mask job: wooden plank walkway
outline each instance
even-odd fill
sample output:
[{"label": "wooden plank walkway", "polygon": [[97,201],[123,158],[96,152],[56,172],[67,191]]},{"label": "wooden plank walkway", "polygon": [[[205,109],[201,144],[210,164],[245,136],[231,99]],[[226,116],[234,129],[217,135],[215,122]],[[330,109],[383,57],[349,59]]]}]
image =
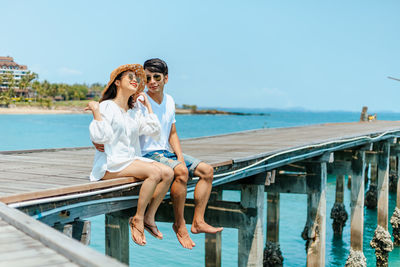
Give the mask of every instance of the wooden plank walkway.
[{"label": "wooden plank walkway", "polygon": [[[319,144],[334,140],[343,140],[347,138],[353,138],[367,135],[372,136],[387,132],[400,132],[400,122],[384,121],[378,121],[367,123],[346,123],[324,124],[299,127],[265,129],[208,137],[189,139],[182,141],[183,151],[215,166],[222,166],[253,159],[262,158],[266,156],[304,146]],[[31,193],[23,200],[45,196],[39,193],[34,194],[31,192],[49,192],[44,195],[59,195],[113,186],[132,182],[132,179],[123,179],[93,183],[89,182],[88,176],[91,169],[94,152],[94,148],[86,148],[82,149],[64,149],[29,151],[24,153],[20,151],[12,152],[0,152],[0,201],[10,202],[8,197],[25,193]]]},{"label": "wooden plank walkway", "polygon": [[[80,192],[93,191],[133,182],[133,178],[123,178],[100,182],[90,183],[88,178],[91,168],[94,152],[94,148],[74,148],[70,149],[51,149],[28,151],[12,151],[0,152],[0,255],[4,257],[0,261],[0,265],[9,260],[16,266],[30,262],[40,265],[75,266],[76,260],[72,264],[71,257],[66,257],[65,248],[48,248],[48,244],[42,240],[40,234],[26,234],[36,227],[43,227],[54,230],[22,213],[17,216],[16,222],[28,220],[33,220],[19,227],[13,225],[7,216],[17,211],[6,206],[2,203],[16,203],[22,201],[63,195]],[[289,156],[291,152],[297,150],[304,154],[304,150],[310,151],[316,147],[325,147],[335,149],[331,144],[349,144],[349,147],[369,143],[382,137],[387,138],[400,136],[400,122],[377,121],[369,123],[346,123],[324,124],[300,127],[265,129],[208,137],[190,139],[182,141],[182,146],[185,153],[192,155],[216,167],[221,168],[238,164],[242,167],[269,156],[280,155],[284,158]],[[20,244],[16,247],[9,246],[8,240],[21,240]],[[24,257],[19,256],[21,250],[27,251]],[[68,239],[57,232],[56,237]],[[77,264],[83,266],[90,266],[85,263]],[[52,240],[52,242],[65,242]]]},{"label": "wooden plank walkway", "polygon": [[65,257],[59,254],[55,251],[43,245],[40,241],[36,240],[0,219],[0,266],[24,266],[28,267],[41,266],[78,266]]},{"label": "wooden plank walkway", "polygon": [[117,266],[125,266],[116,260],[104,255],[85,246],[77,241],[72,239],[23,213],[15,209],[11,208],[0,202],[0,266],[8,266],[12,267],[19,266],[29,267],[38,266]]}]

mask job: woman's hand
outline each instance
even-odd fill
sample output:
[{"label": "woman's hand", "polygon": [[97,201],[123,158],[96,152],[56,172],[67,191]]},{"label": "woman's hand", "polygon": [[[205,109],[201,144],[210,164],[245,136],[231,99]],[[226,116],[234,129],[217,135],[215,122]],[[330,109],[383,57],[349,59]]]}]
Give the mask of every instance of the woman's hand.
[{"label": "woman's hand", "polygon": [[99,102],[95,101],[90,101],[87,105],[84,110],[87,111],[92,111],[94,119],[97,120],[101,121],[101,116],[99,108]]},{"label": "woman's hand", "polygon": [[97,110],[99,110],[99,102],[95,101],[92,101],[88,102],[88,103],[84,110],[87,111],[89,110],[93,112]]},{"label": "woman's hand", "polygon": [[139,101],[148,109],[149,113],[153,113],[151,105],[147,96],[144,92],[140,92],[137,98],[138,102]]}]

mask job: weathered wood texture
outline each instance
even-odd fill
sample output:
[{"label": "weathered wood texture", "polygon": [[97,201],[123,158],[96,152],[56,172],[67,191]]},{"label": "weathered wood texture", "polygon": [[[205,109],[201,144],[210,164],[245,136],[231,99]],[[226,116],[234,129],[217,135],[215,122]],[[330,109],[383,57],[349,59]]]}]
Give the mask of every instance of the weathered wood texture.
[{"label": "weathered wood texture", "polygon": [[[10,208],[0,202],[0,255],[5,254],[4,257],[0,257],[0,266],[57,266],[62,265],[69,266],[126,266],[119,262],[89,248],[38,221],[15,209]],[[16,242],[9,242],[13,240]]]},{"label": "weathered wood texture", "polygon": [[[215,234],[205,234],[205,266],[208,267],[219,267],[221,266],[222,246],[222,236],[221,232],[219,232]],[[218,191],[213,191],[211,194],[209,203],[211,203],[217,201],[222,201],[222,190],[216,190]]]},{"label": "weathered wood texture", "polygon": [[[369,135],[373,136],[386,131],[400,131],[400,122],[393,122],[378,121],[369,123],[348,123],[324,124],[301,127],[282,128],[257,130],[217,136],[183,140],[182,145],[184,152],[216,166],[223,166],[250,160],[255,160],[266,156],[307,145],[315,145],[327,141],[340,140],[347,138]],[[68,194],[72,192],[95,190],[83,184],[89,183],[88,176],[90,172],[94,153],[93,147],[85,149],[49,150],[29,151],[24,153],[16,152],[0,152],[0,201],[8,202],[12,201],[4,197],[18,194],[58,189],[70,186],[82,185],[82,188],[73,188],[66,191],[62,190],[47,191],[47,193],[27,195],[23,200],[46,197],[52,195]],[[121,180],[115,184],[122,184],[130,182]],[[101,184],[97,187],[107,187],[111,185]],[[22,201],[20,198],[13,201]],[[222,167],[217,167],[217,171]]]},{"label": "weathered wood texture", "polygon": [[365,151],[355,151],[352,162],[352,172],[353,174],[351,184],[351,243],[351,248],[356,251],[363,252],[363,236],[364,214],[364,186],[365,178],[364,180],[365,170]]}]

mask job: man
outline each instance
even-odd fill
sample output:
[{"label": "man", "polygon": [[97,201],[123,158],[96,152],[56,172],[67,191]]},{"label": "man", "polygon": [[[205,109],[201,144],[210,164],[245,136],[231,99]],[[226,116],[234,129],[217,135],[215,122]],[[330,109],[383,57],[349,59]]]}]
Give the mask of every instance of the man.
[{"label": "man", "polygon": [[190,237],[185,224],[184,215],[184,205],[186,200],[187,188],[187,183],[189,176],[194,177],[200,177],[194,191],[195,209],[191,231],[193,234],[204,233],[216,233],[222,231],[224,228],[215,228],[206,223],[204,219],[204,214],[212,187],[213,173],[213,168],[209,165],[199,160],[187,155],[183,154],[175,125],[175,104],[173,98],[169,95],[164,93],[164,87],[168,81],[168,66],[163,60],[156,58],[148,60],[144,63],[144,68],[146,75],[147,94],[154,113],[156,114],[160,121],[162,128],[160,140],[156,141],[150,137],[142,136],[140,140],[141,141],[142,155],[165,164],[173,169],[175,178],[172,184],[170,192],[173,205],[175,219],[173,227],[179,241],[184,248],[192,249],[195,245]]}]

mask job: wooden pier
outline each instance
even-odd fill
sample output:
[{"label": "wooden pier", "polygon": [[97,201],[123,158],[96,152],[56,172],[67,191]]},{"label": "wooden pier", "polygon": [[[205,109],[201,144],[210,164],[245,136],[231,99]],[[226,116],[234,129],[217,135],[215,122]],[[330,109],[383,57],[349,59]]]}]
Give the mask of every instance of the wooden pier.
[{"label": "wooden pier", "polygon": [[[328,173],[337,175],[336,201],[331,213],[334,218],[336,232],[339,236],[348,216],[351,225],[351,249],[348,256],[347,266],[366,266],[363,250],[363,232],[364,186],[367,166],[372,175],[376,169],[376,194],[378,213],[377,230],[371,244],[377,251],[377,262],[383,266],[393,245],[388,240],[388,200],[389,166],[398,176],[400,122],[377,121],[373,122],[324,124],[300,127],[265,129],[208,137],[190,139],[182,141],[183,150],[187,153],[201,159],[214,167],[213,193],[206,211],[206,220],[216,225],[238,229],[238,266],[280,266],[282,257],[279,247],[279,209],[280,193],[307,194],[307,221],[302,235],[307,244],[307,266],[325,266],[325,238],[327,209],[326,204],[326,181]],[[129,264],[128,242],[130,238],[127,221],[135,207],[140,186],[131,177],[90,183],[87,178],[91,170],[94,148],[72,148],[0,152],[0,202],[0,234],[4,236],[0,242],[0,255],[9,255],[2,261],[10,262],[17,266],[23,261],[19,253],[21,247],[13,247],[3,240],[7,238],[25,240],[29,251],[26,257],[33,266],[51,265],[55,262],[61,266],[118,266],[118,262],[83,245],[87,244],[90,234],[90,222],[83,219],[106,213],[106,253],[124,263]],[[221,235],[206,235],[206,266],[221,266]],[[157,221],[173,222],[172,207],[167,195],[157,214]],[[344,175],[351,175],[351,211],[349,217],[343,205]],[[237,190],[241,192],[241,202],[221,201],[222,190]],[[190,224],[193,214],[193,201],[188,199],[185,210],[185,220]],[[399,236],[400,210],[396,210],[391,220]],[[193,191],[197,180],[193,179],[188,185],[188,192]],[[86,252],[75,255],[69,246],[79,246],[77,250]],[[267,228],[267,236],[263,236],[263,227]],[[81,243],[66,236],[72,236]],[[267,214],[263,213],[267,204]]]}]

